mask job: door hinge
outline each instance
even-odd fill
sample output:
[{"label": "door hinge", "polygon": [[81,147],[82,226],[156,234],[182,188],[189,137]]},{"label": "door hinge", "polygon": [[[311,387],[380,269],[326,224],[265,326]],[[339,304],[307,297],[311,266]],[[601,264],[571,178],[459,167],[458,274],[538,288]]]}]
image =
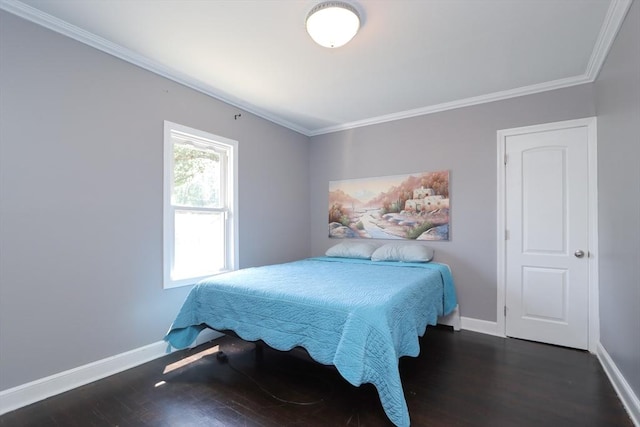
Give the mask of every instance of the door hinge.
[{"label": "door hinge", "polygon": [[504,315],[506,318],[507,314],[507,307],[505,304],[504,309]]},{"label": "door hinge", "polygon": [[505,230],[505,240],[509,240],[510,235],[509,234],[509,230]]},{"label": "door hinge", "polygon": [[504,154],[504,163],[506,166],[507,162],[507,156],[508,158],[507,154]]}]

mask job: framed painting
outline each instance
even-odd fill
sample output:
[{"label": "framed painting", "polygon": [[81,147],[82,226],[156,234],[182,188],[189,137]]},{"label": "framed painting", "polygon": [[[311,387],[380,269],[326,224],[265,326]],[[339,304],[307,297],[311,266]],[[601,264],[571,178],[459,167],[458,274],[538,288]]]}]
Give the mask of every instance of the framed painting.
[{"label": "framed painting", "polygon": [[450,206],[449,171],[437,171],[413,174],[333,181],[329,181],[328,227],[329,237],[338,238],[408,239],[438,241],[449,240],[450,228],[449,224]]}]

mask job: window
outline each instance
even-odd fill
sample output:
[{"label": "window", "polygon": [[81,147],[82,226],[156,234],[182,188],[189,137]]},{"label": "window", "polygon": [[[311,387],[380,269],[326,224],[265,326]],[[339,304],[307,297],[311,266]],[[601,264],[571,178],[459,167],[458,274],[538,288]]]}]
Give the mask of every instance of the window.
[{"label": "window", "polygon": [[164,128],[164,232],[163,237],[164,255],[163,259],[164,279],[164,289],[192,284],[205,277],[235,269],[237,264],[237,142],[191,128],[165,121]]}]

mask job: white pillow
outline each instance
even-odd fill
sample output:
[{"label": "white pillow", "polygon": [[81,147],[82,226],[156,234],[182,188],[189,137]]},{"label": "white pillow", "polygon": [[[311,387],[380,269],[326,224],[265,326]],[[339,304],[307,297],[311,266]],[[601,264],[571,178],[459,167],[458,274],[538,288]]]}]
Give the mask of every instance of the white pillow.
[{"label": "white pillow", "polygon": [[434,255],[434,250],[431,248],[423,245],[413,244],[385,244],[374,251],[370,258],[374,261],[389,261],[412,262],[428,262],[432,260]]},{"label": "white pillow", "polygon": [[376,250],[377,246],[371,243],[359,242],[342,242],[333,246],[326,251],[325,255],[329,257],[342,257],[347,258],[370,259],[373,252]]}]

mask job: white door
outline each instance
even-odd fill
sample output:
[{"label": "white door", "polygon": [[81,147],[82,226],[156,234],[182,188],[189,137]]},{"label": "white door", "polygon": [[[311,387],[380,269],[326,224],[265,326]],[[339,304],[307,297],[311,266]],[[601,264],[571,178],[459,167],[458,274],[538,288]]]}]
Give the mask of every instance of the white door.
[{"label": "white door", "polygon": [[506,325],[505,332],[508,336],[587,350],[589,342],[589,269],[588,256],[589,221],[588,191],[589,187],[588,146],[588,126],[575,126],[565,128],[510,135],[505,137],[505,211],[506,233],[505,240]]}]

